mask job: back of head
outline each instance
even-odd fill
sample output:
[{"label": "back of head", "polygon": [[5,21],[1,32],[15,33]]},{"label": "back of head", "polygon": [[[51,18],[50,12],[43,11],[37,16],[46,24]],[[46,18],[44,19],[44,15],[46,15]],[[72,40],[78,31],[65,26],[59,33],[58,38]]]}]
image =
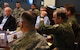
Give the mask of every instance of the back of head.
[{"label": "back of head", "polygon": [[71,14],[73,14],[75,13],[75,8],[73,4],[66,4],[65,3],[64,8],[68,9],[66,10],[71,12]]},{"label": "back of head", "polygon": [[35,17],[34,19],[35,16],[32,12],[28,11],[26,11],[22,13],[21,17],[22,21],[27,22],[25,23],[29,26],[34,26],[35,24]]},{"label": "back of head", "polygon": [[31,4],[34,5],[36,8],[36,4]]}]

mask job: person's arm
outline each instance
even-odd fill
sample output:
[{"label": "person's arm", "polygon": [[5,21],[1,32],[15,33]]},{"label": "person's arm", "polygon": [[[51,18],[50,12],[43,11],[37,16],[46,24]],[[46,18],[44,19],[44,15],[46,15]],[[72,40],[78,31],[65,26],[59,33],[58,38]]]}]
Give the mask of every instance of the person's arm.
[{"label": "person's arm", "polygon": [[39,15],[36,20],[35,27],[35,29],[38,29],[39,25],[39,19],[40,21],[39,17]]},{"label": "person's arm", "polygon": [[10,31],[15,31],[17,27],[16,20],[14,17],[12,20],[11,18],[10,26],[9,27]]},{"label": "person's arm", "polygon": [[50,21],[47,15],[46,17],[45,15],[44,20],[46,25],[50,25]]}]

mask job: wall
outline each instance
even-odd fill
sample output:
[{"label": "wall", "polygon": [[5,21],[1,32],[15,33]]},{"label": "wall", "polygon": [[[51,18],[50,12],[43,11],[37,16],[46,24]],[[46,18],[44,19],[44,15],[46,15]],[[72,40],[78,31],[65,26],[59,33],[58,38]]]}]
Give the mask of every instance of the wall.
[{"label": "wall", "polygon": [[[8,2],[9,3],[11,8],[14,9],[15,7],[15,3],[18,1],[20,2],[22,7],[27,10],[29,9],[31,5],[28,3],[28,0],[4,0],[0,0],[0,7],[4,8],[3,4],[4,2]],[[37,6],[37,8],[40,8],[41,4],[41,2],[40,4],[41,0],[34,0],[34,2]]]},{"label": "wall", "polygon": [[55,0],[44,0],[44,6],[55,6]]},{"label": "wall", "polygon": [[66,4],[71,3],[75,5],[76,11],[77,12],[79,12],[80,14],[80,0],[56,0],[56,5],[55,3],[56,7],[64,6],[62,5]]}]

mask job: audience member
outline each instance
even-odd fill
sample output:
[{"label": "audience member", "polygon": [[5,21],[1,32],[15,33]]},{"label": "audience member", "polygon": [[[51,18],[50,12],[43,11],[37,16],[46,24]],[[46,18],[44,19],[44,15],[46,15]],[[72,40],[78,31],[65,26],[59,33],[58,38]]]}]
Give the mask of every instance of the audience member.
[{"label": "audience member", "polygon": [[47,15],[46,8],[47,7],[41,7],[40,10],[40,15],[37,17],[35,27],[37,30],[38,28],[41,23],[40,22],[43,17],[44,21],[45,26],[46,25],[50,25],[50,21]]},{"label": "audience member", "polygon": [[20,14],[25,10],[21,7],[21,6],[20,2],[16,2],[16,7],[13,11],[13,15],[16,19],[18,23],[19,21]]},{"label": "audience member", "polygon": [[28,10],[31,11],[37,16],[39,15],[39,11],[36,7],[36,4],[32,4],[31,7],[32,8]]},{"label": "audience member", "polygon": [[[48,26],[44,25],[44,31],[47,33],[52,33],[53,35],[53,43],[54,49],[52,50],[74,50],[73,45],[74,47],[74,34],[72,29],[69,25],[69,24],[66,23],[66,15],[63,9],[59,8],[55,10],[53,14],[53,19],[55,23],[56,24],[52,26]],[[43,29],[42,28],[42,30],[43,30]]]},{"label": "audience member", "polygon": [[4,9],[5,8],[8,7],[9,7],[9,4],[6,2],[4,2],[3,6],[4,4],[4,7],[3,9],[1,9],[1,16],[5,15],[4,14]]},{"label": "audience member", "polygon": [[9,7],[9,4],[6,2],[4,2],[4,8],[7,7]]},{"label": "audience member", "polygon": [[35,29],[34,21],[35,23],[34,18],[33,12],[32,14],[30,11],[25,11],[27,12],[23,12],[20,19],[20,23],[18,24],[20,24],[20,28],[23,34],[24,35],[13,43],[10,50],[46,50],[48,47],[46,40],[39,34],[37,32]]},{"label": "audience member", "polygon": [[79,33],[79,27],[75,14],[75,8],[73,4],[65,4],[64,6],[68,20],[67,19],[67,23],[69,23],[72,28],[74,32],[76,38],[78,31]]},{"label": "audience member", "polygon": [[16,30],[16,22],[15,18],[11,16],[12,9],[10,7],[6,7],[5,9],[4,7],[4,15],[0,17],[0,28],[1,30],[5,30],[10,29],[8,30],[12,31]]}]

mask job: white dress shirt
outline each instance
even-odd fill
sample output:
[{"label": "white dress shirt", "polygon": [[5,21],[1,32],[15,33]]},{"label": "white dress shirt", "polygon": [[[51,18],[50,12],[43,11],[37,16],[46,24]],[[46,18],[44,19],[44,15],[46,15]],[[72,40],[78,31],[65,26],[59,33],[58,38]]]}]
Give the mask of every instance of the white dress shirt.
[{"label": "white dress shirt", "polygon": [[9,17],[4,16],[4,17],[0,25],[0,29],[3,30],[3,27],[6,22],[8,18]]}]

